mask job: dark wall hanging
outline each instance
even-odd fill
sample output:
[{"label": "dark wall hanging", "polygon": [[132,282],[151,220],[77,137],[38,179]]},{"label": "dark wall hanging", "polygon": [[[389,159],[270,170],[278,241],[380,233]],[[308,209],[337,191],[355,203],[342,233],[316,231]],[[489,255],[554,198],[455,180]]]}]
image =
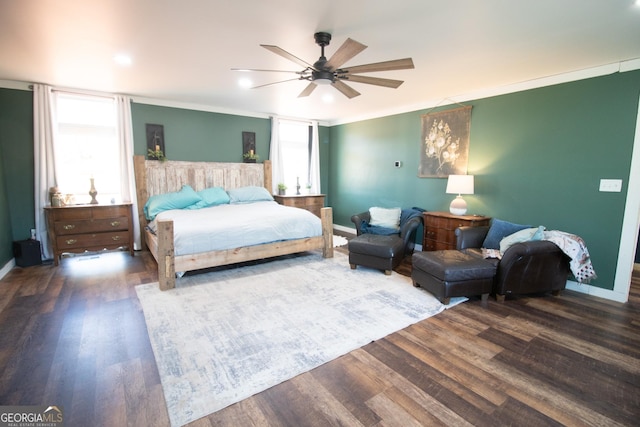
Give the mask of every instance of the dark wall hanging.
[{"label": "dark wall hanging", "polygon": [[164,130],[163,125],[153,124],[146,124],[147,155],[148,159],[155,160],[163,160],[166,156],[164,136]]},{"label": "dark wall hanging", "polygon": [[255,132],[242,131],[242,139],[243,161],[246,162],[255,162],[258,160],[258,156],[256,152],[255,136]]}]

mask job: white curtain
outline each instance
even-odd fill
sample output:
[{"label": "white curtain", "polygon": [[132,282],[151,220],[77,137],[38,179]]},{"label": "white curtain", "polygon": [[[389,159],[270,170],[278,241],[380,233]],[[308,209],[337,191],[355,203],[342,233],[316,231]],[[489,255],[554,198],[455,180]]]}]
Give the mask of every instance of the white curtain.
[{"label": "white curtain", "polygon": [[272,193],[277,195],[277,187],[279,183],[284,183],[284,167],[282,158],[281,147],[279,136],[279,118],[276,116],[271,116],[271,131],[270,150],[269,159],[271,160],[272,168]]},{"label": "white curtain", "polygon": [[[271,126],[270,159],[272,163],[272,170],[273,186],[272,190],[274,194],[277,193],[277,187],[278,183],[284,183],[284,165],[282,151],[282,145],[280,139],[280,118],[274,115],[271,119]],[[311,148],[309,170],[311,187],[310,192],[313,194],[321,194],[320,168],[319,151],[319,146],[318,121],[305,122],[309,124],[312,128],[311,139]]]},{"label": "white curtain", "polygon": [[311,194],[321,194],[320,166],[319,155],[319,144],[318,121],[312,121],[311,124],[312,129],[311,138],[310,172]]},{"label": "white curtain", "polygon": [[34,178],[35,223],[36,237],[41,243],[43,259],[48,259],[53,257],[48,237],[44,207],[49,204],[49,187],[57,186],[56,181],[54,161],[54,132],[55,104],[53,100],[52,87],[35,83],[33,91],[34,95],[34,169],[35,173]]},{"label": "white curtain", "polygon": [[131,117],[131,101],[129,97],[119,95],[115,97],[117,113],[118,138],[120,145],[121,192],[123,202],[131,202],[133,211],[133,221],[134,249],[141,250],[140,224],[138,215],[136,187],[133,163],[133,154],[134,150],[132,121]]}]

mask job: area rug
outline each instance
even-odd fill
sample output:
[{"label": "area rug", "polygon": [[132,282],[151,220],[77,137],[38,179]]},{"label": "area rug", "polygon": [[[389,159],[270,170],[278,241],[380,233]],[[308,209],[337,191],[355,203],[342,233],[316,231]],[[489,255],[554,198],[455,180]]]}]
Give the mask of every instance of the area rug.
[{"label": "area rug", "polygon": [[[174,290],[161,292],[156,283],[136,286],[136,291],[143,309],[152,346],[159,371],[172,427],[180,426],[207,415],[312,369],[362,346],[438,313],[447,308],[428,292],[413,286],[410,278],[394,273],[388,276],[379,271],[360,267],[351,271],[346,254],[336,253],[332,259],[323,259],[318,252],[310,252],[299,256],[285,257],[268,262],[182,277]],[[452,299],[450,307],[466,299]]]},{"label": "area rug", "polygon": [[348,241],[345,237],[336,235],[333,235],[333,245],[334,247],[338,247],[346,245],[348,242]]}]

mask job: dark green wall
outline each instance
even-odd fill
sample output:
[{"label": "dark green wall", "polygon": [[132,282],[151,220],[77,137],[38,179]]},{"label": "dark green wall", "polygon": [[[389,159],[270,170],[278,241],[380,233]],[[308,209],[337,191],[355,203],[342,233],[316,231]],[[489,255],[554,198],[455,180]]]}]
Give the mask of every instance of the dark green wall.
[{"label": "dark green wall", "polygon": [[145,124],[159,124],[164,126],[165,148],[165,155],[172,160],[237,162],[242,162],[242,131],[256,132],[256,151],[261,160],[269,157],[270,123],[269,119],[246,117],[224,114],[132,103],[132,115],[134,138],[134,148],[135,154],[146,154],[146,147]]},{"label": "dark green wall", "polygon": [[[4,264],[12,258],[11,247],[10,243],[12,240],[10,216],[10,212],[8,204],[8,200],[4,175],[4,165],[2,151],[2,144],[0,144],[0,266],[4,266]],[[0,124],[0,136],[2,131],[2,127]]]},{"label": "dark green wall", "polygon": [[33,109],[32,92],[19,90],[5,89],[0,89],[0,244],[0,268],[13,257],[12,250],[12,241],[27,239],[30,235],[30,229],[35,226],[34,212],[33,133]]},{"label": "dark green wall", "polygon": [[[473,101],[470,141],[468,173],[475,175],[476,194],[464,197],[469,206],[469,212],[574,233],[585,239],[599,277],[592,285],[613,288],[629,174],[640,86],[640,70]],[[331,127],[331,178],[329,192],[332,196],[335,223],[352,227],[350,216],[371,206],[418,206],[429,210],[446,211],[453,196],[445,193],[446,179],[417,178],[420,144],[420,120],[426,110]],[[623,190],[619,193],[598,192],[600,178],[623,179]],[[393,160],[403,161],[403,168],[394,169]]]},{"label": "dark green wall", "polygon": [[[146,124],[159,124],[164,126],[165,146],[165,153],[170,160],[238,162],[242,161],[242,131],[256,132],[256,152],[260,157],[260,161],[268,159],[271,128],[270,119],[246,117],[224,114],[132,103],[132,117],[134,132],[134,154],[146,154]],[[321,171],[328,171],[329,128],[319,127]],[[329,183],[326,172],[322,177],[321,188],[326,189]]]}]

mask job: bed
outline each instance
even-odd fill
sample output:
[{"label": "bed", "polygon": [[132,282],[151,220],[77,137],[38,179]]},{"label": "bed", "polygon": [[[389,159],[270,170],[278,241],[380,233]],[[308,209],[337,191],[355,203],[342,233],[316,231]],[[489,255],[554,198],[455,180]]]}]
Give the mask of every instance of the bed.
[{"label": "bed", "polygon": [[[137,190],[138,212],[141,228],[141,237],[143,248],[145,244],[157,262],[159,287],[162,290],[174,288],[176,283],[176,273],[261,259],[307,251],[321,249],[325,258],[333,257],[332,208],[326,207],[321,209],[320,226],[320,233],[313,236],[255,244],[251,243],[229,248],[190,253],[183,253],[188,250],[176,245],[174,225],[180,224],[179,213],[175,224],[171,215],[159,215],[150,225],[143,208],[150,197],[180,191],[186,184],[197,191],[213,187],[221,187],[227,190],[241,189],[245,187],[263,187],[271,193],[271,165],[268,160],[263,163],[239,163],[164,161],[146,160],[144,156],[134,156],[134,166]],[[267,214],[267,209],[253,206],[254,224],[261,224],[261,213]],[[278,205],[269,207],[277,210],[286,207]]]}]

